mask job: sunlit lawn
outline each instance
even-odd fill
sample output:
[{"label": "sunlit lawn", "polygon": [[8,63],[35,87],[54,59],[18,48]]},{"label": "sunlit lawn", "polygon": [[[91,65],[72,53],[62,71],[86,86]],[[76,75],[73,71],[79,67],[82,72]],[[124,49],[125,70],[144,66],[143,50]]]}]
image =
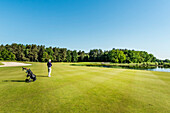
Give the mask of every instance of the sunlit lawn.
[{"label": "sunlit lawn", "polygon": [[37,76],[37,81],[30,83],[24,83],[26,73],[22,71],[21,67],[10,67],[0,68],[0,112],[8,112],[12,113],[21,112],[21,113],[26,112],[32,113],[33,112],[41,113],[46,112],[51,113],[55,112],[68,113],[84,112],[94,113],[92,112],[101,113],[162,113],[166,113],[170,112],[170,73],[162,72],[156,72],[135,70],[119,69],[110,68],[94,67],[76,66],[72,66],[68,63],[53,63],[52,72],[52,77],[50,78],[47,77],[47,70],[46,63],[32,63],[34,64],[30,67]]},{"label": "sunlit lawn", "polygon": [[0,62],[0,65],[2,65],[4,64]]}]

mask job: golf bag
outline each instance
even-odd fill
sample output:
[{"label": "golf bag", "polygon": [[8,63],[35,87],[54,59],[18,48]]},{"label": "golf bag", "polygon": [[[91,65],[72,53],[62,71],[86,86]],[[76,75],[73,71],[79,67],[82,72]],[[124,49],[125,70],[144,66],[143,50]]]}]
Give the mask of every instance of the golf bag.
[{"label": "golf bag", "polygon": [[32,73],[34,72],[30,71],[32,70],[22,67],[23,70],[26,70],[27,76],[25,77],[27,77],[25,81],[26,82],[31,82],[31,78],[33,81],[33,83],[36,79],[36,75]]}]

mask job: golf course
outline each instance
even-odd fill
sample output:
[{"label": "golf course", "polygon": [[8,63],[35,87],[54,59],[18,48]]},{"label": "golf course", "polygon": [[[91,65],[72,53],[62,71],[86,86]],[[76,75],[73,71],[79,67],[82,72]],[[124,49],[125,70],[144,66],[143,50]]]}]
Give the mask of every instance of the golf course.
[{"label": "golf course", "polygon": [[170,113],[170,72],[161,72],[138,70],[97,67],[76,66],[70,65],[74,63],[53,63],[51,77],[48,77],[48,71],[46,63],[41,63],[29,62],[30,66],[25,66],[31,69],[33,73],[37,76],[37,80],[35,82],[25,83],[26,74],[24,70],[23,72],[21,66],[15,67],[0,67],[0,113],[21,113],[25,112],[34,113],[32,112],[39,113],[47,112],[50,113],[56,112],[65,113],[79,113],[77,112],[86,113]]}]

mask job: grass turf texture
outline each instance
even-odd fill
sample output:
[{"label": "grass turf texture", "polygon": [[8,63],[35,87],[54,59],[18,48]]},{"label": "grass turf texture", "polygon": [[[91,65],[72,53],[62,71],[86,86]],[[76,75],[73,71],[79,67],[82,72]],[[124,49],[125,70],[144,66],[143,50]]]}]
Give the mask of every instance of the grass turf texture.
[{"label": "grass turf texture", "polygon": [[4,64],[0,62],[0,65],[4,65]]},{"label": "grass turf texture", "polygon": [[30,83],[25,83],[25,73],[21,69],[21,67],[4,67],[0,68],[0,112],[39,112],[37,113],[46,112],[50,113],[55,112],[67,113],[78,112],[90,112],[88,113],[96,112],[107,113],[105,112],[116,113],[166,113],[170,112],[170,73],[162,72],[156,72],[135,70],[119,69],[110,68],[94,67],[75,66],[71,66],[67,63],[53,63],[52,72],[52,77],[50,78],[47,77],[47,70],[46,63],[32,63],[31,69],[37,76],[37,81]]}]

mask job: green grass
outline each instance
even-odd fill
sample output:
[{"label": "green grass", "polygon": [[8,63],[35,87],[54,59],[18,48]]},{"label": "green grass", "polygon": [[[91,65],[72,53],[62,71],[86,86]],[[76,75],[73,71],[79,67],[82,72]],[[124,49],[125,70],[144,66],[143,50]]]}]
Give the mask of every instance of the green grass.
[{"label": "green grass", "polygon": [[4,64],[0,62],[0,65],[4,65]]},{"label": "green grass", "polygon": [[26,112],[31,113],[33,112],[42,113],[46,112],[51,113],[55,112],[66,113],[75,113],[79,112],[86,113],[84,112],[94,113],[92,112],[99,113],[166,113],[170,112],[170,73],[162,72],[156,72],[136,70],[118,69],[110,68],[94,67],[76,66],[72,66],[68,63],[53,63],[52,72],[52,77],[50,78],[47,77],[47,70],[46,63],[33,63],[31,67],[32,71],[37,75],[37,81],[33,83],[24,83],[25,73],[21,69],[21,67],[6,67],[0,68],[0,112],[8,112],[13,113],[22,112],[20,113]]}]

